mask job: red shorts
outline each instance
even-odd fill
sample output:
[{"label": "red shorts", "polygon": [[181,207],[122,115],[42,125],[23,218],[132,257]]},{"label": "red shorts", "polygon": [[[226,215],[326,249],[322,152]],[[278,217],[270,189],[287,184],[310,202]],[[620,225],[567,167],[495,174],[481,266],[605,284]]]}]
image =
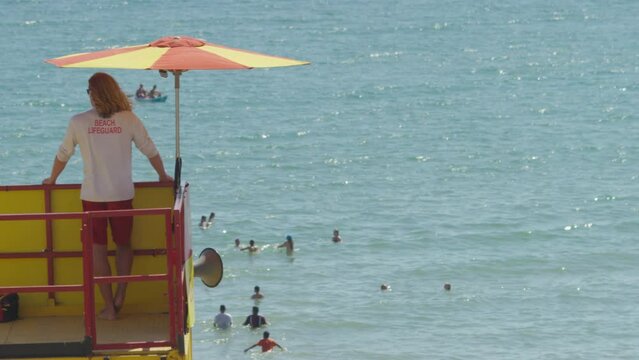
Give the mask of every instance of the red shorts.
[{"label": "red shorts", "polygon": [[[111,226],[112,237],[115,243],[119,245],[129,245],[131,241],[131,236],[133,224],[133,217],[105,217],[93,219],[93,244],[107,245],[107,218]],[[83,210],[86,211],[124,210],[132,208],[132,200],[128,200],[111,202],[92,202],[82,200]]]}]

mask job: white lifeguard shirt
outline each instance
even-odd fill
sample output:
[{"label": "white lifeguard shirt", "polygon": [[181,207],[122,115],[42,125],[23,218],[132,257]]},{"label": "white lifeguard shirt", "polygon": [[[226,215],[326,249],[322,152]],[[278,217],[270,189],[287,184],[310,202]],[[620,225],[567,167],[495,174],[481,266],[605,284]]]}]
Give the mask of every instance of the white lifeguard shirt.
[{"label": "white lifeguard shirt", "polygon": [[132,179],[132,142],[146,157],[151,158],[157,155],[158,151],[139,118],[133,112],[124,111],[114,114],[109,118],[101,118],[94,108],[90,110],[76,115],[71,118],[65,137],[56,155],[59,161],[68,162],[75,150],[75,146],[79,145],[83,163],[83,170],[84,176],[81,188],[80,198],[87,201],[100,202],[119,201],[132,199],[134,195],[134,187]]}]

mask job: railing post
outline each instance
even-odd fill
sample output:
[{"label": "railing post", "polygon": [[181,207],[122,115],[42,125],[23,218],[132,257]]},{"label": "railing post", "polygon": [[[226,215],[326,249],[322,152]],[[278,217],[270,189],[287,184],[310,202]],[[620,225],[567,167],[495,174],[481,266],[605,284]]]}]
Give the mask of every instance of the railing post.
[{"label": "railing post", "polygon": [[166,245],[167,251],[167,269],[168,285],[167,283],[168,291],[169,313],[169,340],[174,347],[177,342],[176,317],[176,289],[175,285],[176,269],[176,258],[175,243],[173,240],[171,214],[170,209],[165,216]]},{"label": "railing post", "polygon": [[184,200],[185,192],[182,192],[181,206],[173,211],[175,249],[175,274],[178,285],[177,287],[179,290],[176,295],[177,299],[176,303],[177,309],[176,308],[177,316],[176,333],[179,332],[179,336],[183,336],[185,320],[185,316],[184,309],[185,305],[184,290],[186,288],[184,280],[185,275],[184,270],[184,264],[185,264],[182,247],[183,247],[183,240],[182,235],[184,234],[183,223],[182,218],[183,220]]},{"label": "railing post", "polygon": [[82,234],[81,234],[83,254],[82,263],[83,263],[84,307],[85,335],[91,338],[93,348],[97,345],[96,332],[95,308],[94,289],[93,260],[92,218],[89,213],[85,212],[82,218]]}]

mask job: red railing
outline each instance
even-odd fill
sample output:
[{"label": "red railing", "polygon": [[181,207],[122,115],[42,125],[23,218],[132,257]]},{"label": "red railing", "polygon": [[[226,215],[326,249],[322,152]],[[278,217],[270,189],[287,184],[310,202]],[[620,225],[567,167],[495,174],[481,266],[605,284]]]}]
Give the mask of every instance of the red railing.
[{"label": "red railing", "polygon": [[[173,309],[172,294],[174,290],[171,283],[173,264],[172,256],[173,251],[169,251],[173,248],[170,226],[166,238],[167,260],[167,273],[159,274],[132,275],[122,276],[105,276],[97,277],[93,276],[93,244],[90,238],[94,218],[113,217],[123,217],[139,215],[164,215],[166,224],[171,224],[171,209],[167,208],[160,209],[127,210],[107,211],[87,212],[88,221],[83,223],[82,235],[83,239],[83,265],[86,270],[84,274],[84,281],[85,315],[85,334],[93,339],[93,348],[99,350],[116,349],[134,347],[169,346],[173,347],[176,345],[175,338],[175,315]],[[169,320],[168,341],[156,341],[101,344],[97,343],[97,333],[95,321],[94,290],[94,284],[125,282],[143,282],[146,281],[168,281],[167,291],[169,298]]]},{"label": "red railing", "polygon": [[[176,199],[173,209],[169,208],[142,209],[109,211],[56,213],[51,213],[51,186],[26,186],[4,187],[4,191],[44,189],[46,213],[34,214],[0,214],[0,221],[44,220],[46,224],[46,249],[42,252],[0,253],[0,259],[33,258],[47,258],[47,277],[48,285],[28,286],[0,286],[0,293],[18,292],[20,293],[47,292],[54,300],[56,292],[83,292],[85,335],[91,338],[93,350],[104,350],[142,348],[165,346],[176,348],[186,330],[184,326],[184,276],[183,272],[184,262],[184,218],[188,184]],[[134,341],[123,343],[99,343],[96,327],[94,289],[95,284],[125,282],[146,282],[148,281],[165,281],[167,285],[169,322],[168,339],[155,341]],[[134,250],[135,256],[166,254],[166,273],[122,276],[93,276],[93,244],[91,240],[93,218],[108,217],[138,216],[147,215],[164,216],[166,249],[148,249]],[[82,223],[81,237],[82,241],[82,252],[74,251],[56,252],[53,248],[52,221],[62,219],[81,219]],[[83,269],[83,283],[72,285],[54,285],[54,258],[82,257]],[[54,188],[63,188],[76,187],[76,185],[55,185]]]}]

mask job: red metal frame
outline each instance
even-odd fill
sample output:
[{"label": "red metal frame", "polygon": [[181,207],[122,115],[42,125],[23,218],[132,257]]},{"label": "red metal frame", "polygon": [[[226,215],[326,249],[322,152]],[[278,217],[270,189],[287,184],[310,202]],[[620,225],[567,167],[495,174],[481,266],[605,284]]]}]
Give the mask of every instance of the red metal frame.
[{"label": "red metal frame", "polygon": [[[177,347],[178,337],[186,333],[184,318],[184,300],[185,282],[183,269],[184,265],[184,207],[188,184],[176,199],[173,209],[167,208],[88,212],[58,213],[51,213],[51,193],[53,189],[77,189],[80,185],[35,185],[1,186],[0,191],[44,190],[45,204],[45,213],[37,214],[0,214],[0,221],[33,220],[44,220],[46,224],[46,247],[42,253],[31,252],[21,253],[0,253],[0,260],[10,258],[47,258],[47,286],[0,286],[0,293],[15,292],[47,292],[50,299],[55,299],[55,292],[82,291],[84,298],[84,307],[85,335],[91,337],[94,350],[108,350],[166,346]],[[97,342],[94,289],[95,284],[121,282],[138,282],[141,281],[167,281],[169,319],[168,340],[158,341],[101,344]],[[93,276],[93,246],[90,235],[94,218],[139,215],[164,215],[166,235],[166,249],[151,249],[135,250],[134,255],[151,255],[166,254],[167,262],[167,274],[130,275],[126,276]],[[61,219],[82,219],[81,237],[82,241],[82,251],[57,252],[53,249],[52,222]],[[83,284],[71,285],[54,285],[54,259],[60,257],[83,257]],[[151,183],[139,183],[135,186],[152,187],[163,187],[167,184]]]},{"label": "red metal frame", "polygon": [[97,336],[95,308],[95,302],[93,276],[93,242],[91,241],[92,225],[88,214],[83,216],[81,233],[83,256],[83,282],[84,312],[85,336],[89,336],[91,338],[92,346],[94,348],[97,343]]},{"label": "red metal frame", "polygon": [[[0,259],[7,258],[43,258],[47,257],[58,258],[65,258],[82,257],[82,251],[62,251],[60,252],[52,251],[48,253],[44,251],[42,252],[35,252],[13,253],[0,253]],[[139,249],[134,251],[133,249],[134,255],[140,256],[144,255],[147,256],[151,256],[166,255],[167,251],[164,249]],[[108,256],[113,256],[116,254],[115,250],[111,250],[107,252]]]},{"label": "red metal frame", "polygon": [[[183,265],[187,259],[184,255],[185,249],[185,235],[184,231],[185,219],[185,212],[189,210],[187,201],[188,197],[189,187],[188,182],[184,187],[182,192],[176,199],[173,210],[174,212],[174,228],[175,242],[174,253],[171,257],[174,261],[175,270],[177,285],[175,294],[176,296],[175,303],[176,316],[174,330],[175,337],[185,336],[187,329],[185,316],[186,298],[185,300],[186,284],[186,275]],[[188,248],[190,249],[190,244]],[[178,334],[178,329],[180,329]]]}]

